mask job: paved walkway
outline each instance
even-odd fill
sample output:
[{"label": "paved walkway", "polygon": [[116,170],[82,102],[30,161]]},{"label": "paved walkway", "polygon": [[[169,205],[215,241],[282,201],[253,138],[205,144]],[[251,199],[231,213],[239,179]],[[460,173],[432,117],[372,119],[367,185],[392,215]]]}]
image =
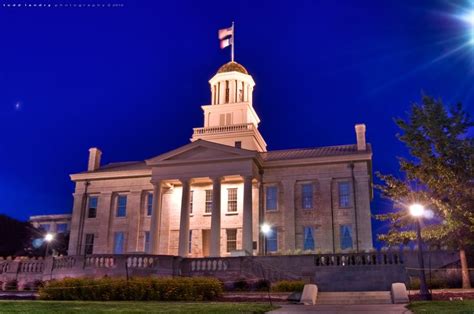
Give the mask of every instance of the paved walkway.
[{"label": "paved walkway", "polygon": [[294,304],[283,304],[280,309],[275,310],[268,313],[310,313],[339,314],[354,313],[358,314],[367,313],[376,314],[374,313],[393,314],[408,314],[413,313],[406,308],[404,304],[381,304],[359,305],[321,305],[309,306]]}]

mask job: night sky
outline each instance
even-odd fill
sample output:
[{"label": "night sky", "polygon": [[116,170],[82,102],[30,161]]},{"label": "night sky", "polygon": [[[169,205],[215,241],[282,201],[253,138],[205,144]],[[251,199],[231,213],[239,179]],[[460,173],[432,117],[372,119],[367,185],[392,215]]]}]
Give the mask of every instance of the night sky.
[{"label": "night sky", "polygon": [[[422,90],[449,103],[462,102],[474,115],[474,45],[468,45],[468,24],[456,17],[474,5],[468,1],[348,1],[155,1],[39,1],[35,3],[101,3],[120,3],[122,7],[12,8],[5,4],[34,2],[0,0],[0,212],[24,220],[30,215],[71,212],[73,187],[68,174],[87,170],[88,148],[96,146],[103,150],[103,163],[146,159],[188,143],[194,127],[202,127],[203,117],[200,106],[210,103],[209,80],[220,66],[231,58],[229,49],[220,50],[216,31],[236,22],[236,61],[244,65],[255,80],[254,106],[261,119],[260,130],[268,144],[269,150],[355,143],[354,123],[367,124],[367,137],[374,150],[374,169],[386,173],[398,170],[396,156],[406,156],[406,149],[395,137],[397,130],[392,118],[399,116],[404,117],[412,102],[419,101]],[[389,210],[391,203],[376,198],[372,204],[373,213]],[[373,229],[377,233],[381,227],[377,222]]]}]

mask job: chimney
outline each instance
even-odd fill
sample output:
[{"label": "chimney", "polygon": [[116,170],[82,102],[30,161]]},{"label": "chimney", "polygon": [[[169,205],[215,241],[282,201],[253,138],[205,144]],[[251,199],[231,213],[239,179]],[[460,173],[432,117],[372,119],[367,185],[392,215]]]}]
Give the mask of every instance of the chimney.
[{"label": "chimney", "polygon": [[357,142],[357,150],[360,151],[365,151],[366,149],[366,135],[365,137],[366,128],[365,124],[356,124],[355,127]]},{"label": "chimney", "polygon": [[94,147],[89,149],[89,156],[88,167],[88,171],[93,171],[97,170],[100,166],[101,157],[102,153],[100,149]]}]

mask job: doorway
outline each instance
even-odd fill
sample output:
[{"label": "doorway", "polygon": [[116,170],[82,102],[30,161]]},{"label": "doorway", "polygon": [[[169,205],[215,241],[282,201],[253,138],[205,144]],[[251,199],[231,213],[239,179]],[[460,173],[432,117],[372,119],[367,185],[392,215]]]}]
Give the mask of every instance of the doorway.
[{"label": "doorway", "polygon": [[210,247],[210,229],[202,229],[202,253],[203,257],[209,257]]}]

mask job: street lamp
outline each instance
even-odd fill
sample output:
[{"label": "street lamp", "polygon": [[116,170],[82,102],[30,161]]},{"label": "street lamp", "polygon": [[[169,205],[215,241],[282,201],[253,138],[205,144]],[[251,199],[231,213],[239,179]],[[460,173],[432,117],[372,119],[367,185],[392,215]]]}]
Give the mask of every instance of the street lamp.
[{"label": "street lamp", "polygon": [[51,233],[47,233],[44,238],[45,242],[46,242],[46,246],[45,257],[46,258],[48,253],[49,247],[50,242],[54,240],[54,235]]},{"label": "street lamp", "polygon": [[271,232],[271,228],[269,224],[265,223],[261,226],[261,232],[263,233],[264,241],[264,255],[267,255],[267,235]]},{"label": "street lamp", "polygon": [[416,203],[409,206],[410,214],[415,218],[416,226],[417,237],[418,247],[418,257],[420,272],[420,298],[423,300],[431,300],[432,297],[427,287],[425,272],[424,267],[424,262],[423,258],[422,245],[421,226],[420,222],[424,214],[425,210],[423,205]]}]

